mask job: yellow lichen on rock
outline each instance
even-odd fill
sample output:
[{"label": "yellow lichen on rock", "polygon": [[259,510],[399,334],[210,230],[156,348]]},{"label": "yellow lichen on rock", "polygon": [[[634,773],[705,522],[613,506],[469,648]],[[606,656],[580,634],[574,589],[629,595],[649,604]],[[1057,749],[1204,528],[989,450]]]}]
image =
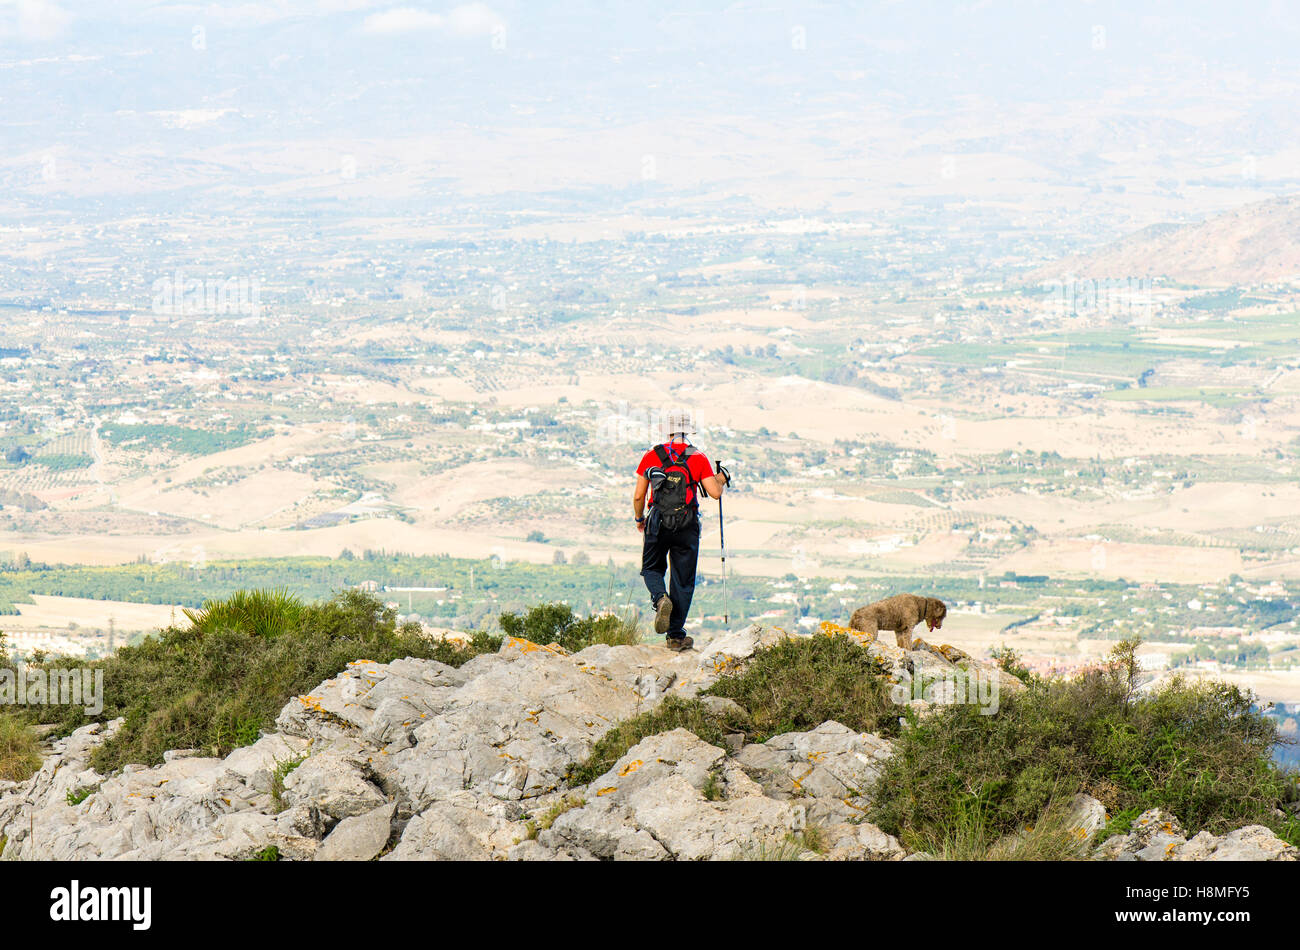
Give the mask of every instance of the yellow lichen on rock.
[{"label": "yellow lichen on rock", "polygon": [[739,665],[740,661],[736,658],[720,654],[713,658],[713,672],[717,675],[721,675],[731,668]]},{"label": "yellow lichen on rock", "polygon": [[861,631],[839,625],[830,621],[824,621],[820,624],[819,631],[822,635],[830,637],[841,635],[847,636],[863,646],[873,643],[876,639],[875,633]]},{"label": "yellow lichen on rock", "polygon": [[557,643],[553,643],[546,645],[540,645],[521,637],[510,636],[505,639],[505,647],[510,649],[517,650],[521,653],[526,654],[542,651],[558,656],[569,656],[570,652]]}]

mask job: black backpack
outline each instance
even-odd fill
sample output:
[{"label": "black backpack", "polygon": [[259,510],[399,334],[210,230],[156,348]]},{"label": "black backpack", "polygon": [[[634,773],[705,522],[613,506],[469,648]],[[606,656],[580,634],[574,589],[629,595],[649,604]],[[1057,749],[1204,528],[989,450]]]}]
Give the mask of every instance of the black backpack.
[{"label": "black backpack", "polygon": [[663,444],[654,448],[660,464],[647,472],[653,491],[652,505],[658,512],[661,525],[669,531],[675,531],[690,525],[695,517],[694,503],[687,505],[688,492],[694,489],[694,480],[689,470],[687,460],[690,455],[697,454],[697,449],[688,445],[679,458],[673,458]]}]

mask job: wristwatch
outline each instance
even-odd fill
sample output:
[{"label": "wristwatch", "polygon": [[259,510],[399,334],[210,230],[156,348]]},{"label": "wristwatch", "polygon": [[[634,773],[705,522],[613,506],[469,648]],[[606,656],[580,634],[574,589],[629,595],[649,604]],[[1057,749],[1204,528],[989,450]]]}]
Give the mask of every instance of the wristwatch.
[{"label": "wristwatch", "polygon": [[637,524],[641,524],[646,520],[644,516],[639,516],[634,518]]}]

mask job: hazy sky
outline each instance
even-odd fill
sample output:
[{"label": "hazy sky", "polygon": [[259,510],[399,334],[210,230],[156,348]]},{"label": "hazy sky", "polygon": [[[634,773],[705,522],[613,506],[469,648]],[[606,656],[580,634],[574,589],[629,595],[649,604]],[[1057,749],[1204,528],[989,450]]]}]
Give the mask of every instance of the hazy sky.
[{"label": "hazy sky", "polygon": [[[838,160],[856,160],[839,140],[869,135],[883,115],[901,157],[909,130],[952,138],[951,150],[1022,155],[1055,173],[1067,168],[1080,185],[1091,155],[1141,149],[1170,154],[1174,179],[1257,154],[1274,193],[1290,187],[1267,162],[1271,154],[1288,167],[1300,133],[1297,45],[1300,15],[1286,0],[1130,2],[871,2],[861,3],[703,2],[450,2],[351,0],[195,3],[148,0],[0,0],[0,184],[17,195],[36,182],[42,157],[54,153],[63,167],[134,163],[133,178],[184,173],[185,182],[203,181],[204,149],[227,148],[219,174],[233,181],[230,147],[247,146],[249,156],[317,141],[346,152],[341,140],[388,142],[458,133],[472,134],[485,153],[529,126],[610,130],[657,122],[663,139],[677,121],[693,123],[696,154],[725,150],[741,163],[747,138],[800,137]],[[117,179],[104,174],[103,194],[116,195]],[[803,160],[796,156],[782,171],[798,175]]]},{"label": "hazy sky", "polygon": [[[506,0],[468,4],[363,0],[186,3],[143,0],[0,0],[0,96],[7,112],[18,106],[57,122],[76,122],[78,108],[202,108],[214,96],[322,110],[351,86],[403,77],[437,80],[436,93],[456,100],[459,119],[487,121],[501,100],[542,102],[557,98],[575,108],[589,96],[661,109],[686,109],[719,101],[735,112],[790,107],[799,95],[815,95],[846,71],[864,73],[873,93],[892,94],[917,107],[972,93],[1010,100],[1077,97],[1138,75],[1190,82],[1208,68],[1266,82],[1293,61],[1300,15],[1288,2],[973,2],[782,3],[778,2],[545,2]],[[774,97],[756,76],[782,75],[785,94]]]}]

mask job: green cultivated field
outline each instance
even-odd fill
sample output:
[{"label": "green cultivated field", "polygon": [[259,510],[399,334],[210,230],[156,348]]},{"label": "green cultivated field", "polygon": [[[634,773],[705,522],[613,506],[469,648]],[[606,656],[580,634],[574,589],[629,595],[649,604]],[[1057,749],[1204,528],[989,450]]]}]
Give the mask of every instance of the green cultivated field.
[{"label": "green cultivated field", "polygon": [[171,425],[136,425],[110,424],[101,428],[101,436],[107,441],[118,446],[139,444],[146,448],[164,448],[185,454],[204,455],[239,447],[263,435],[245,425],[224,431],[203,430]]}]

